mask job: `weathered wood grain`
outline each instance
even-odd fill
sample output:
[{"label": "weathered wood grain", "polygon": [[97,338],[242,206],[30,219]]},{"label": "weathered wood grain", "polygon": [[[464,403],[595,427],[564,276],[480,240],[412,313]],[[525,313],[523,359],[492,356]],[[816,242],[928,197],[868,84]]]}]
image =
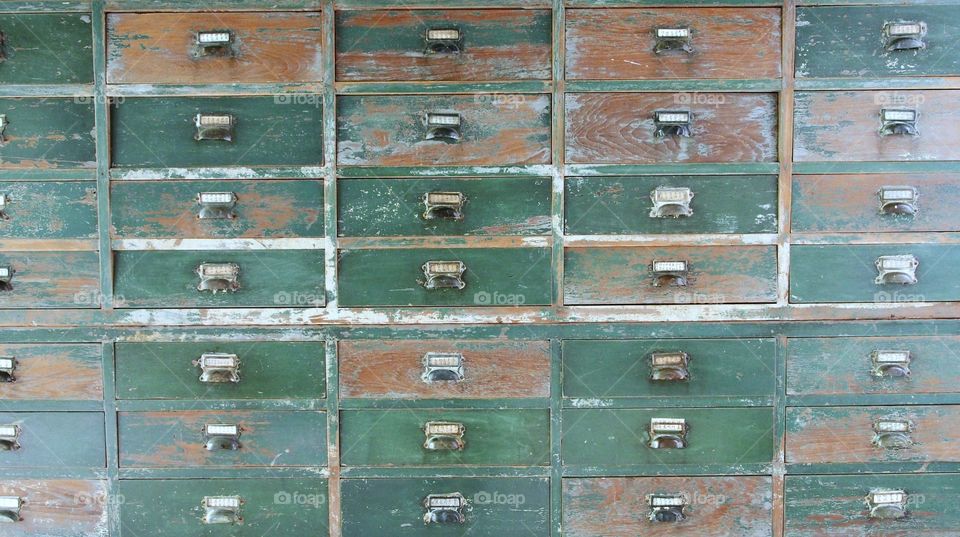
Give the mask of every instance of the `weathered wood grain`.
[{"label": "weathered wood grain", "polygon": [[0,356],[12,357],[16,360],[15,381],[0,383],[0,400],[81,400],[88,401],[103,400],[103,379],[101,365],[100,346],[92,344],[1,344],[0,349]]},{"label": "weathered wood grain", "polygon": [[5,196],[5,206],[2,213],[5,217],[0,223],[0,237],[15,239],[87,239],[97,237],[96,186],[88,182],[32,182],[14,181],[12,182],[0,182],[0,195]]},{"label": "weathered wood grain", "polygon": [[9,425],[18,425],[21,430],[19,442],[21,447],[16,450],[0,450],[0,463],[5,468],[31,469],[43,468],[50,469],[81,468],[104,468],[106,463],[104,417],[102,412],[0,412],[0,424]]},{"label": "weathered wood grain", "polygon": [[109,496],[107,483],[103,481],[57,479],[31,480],[0,480],[0,496],[15,496],[23,499],[20,522],[2,525],[5,537],[104,536],[108,534],[108,514]]},{"label": "weathered wood grain", "polygon": [[96,252],[0,252],[0,266],[8,266],[15,271],[7,290],[0,291],[0,307],[29,308],[85,308],[96,307],[100,304],[98,256]]},{"label": "weathered wood grain", "polygon": [[70,98],[0,98],[0,114],[5,115],[6,125],[2,132],[3,141],[0,145],[0,168],[35,169],[76,168],[95,168],[94,106],[92,97],[74,97]]},{"label": "weathered wood grain", "polygon": [[0,14],[0,31],[3,35],[2,53],[4,58],[0,63],[0,84],[87,84],[93,82],[93,63],[91,15],[87,13],[27,13],[9,14]]}]

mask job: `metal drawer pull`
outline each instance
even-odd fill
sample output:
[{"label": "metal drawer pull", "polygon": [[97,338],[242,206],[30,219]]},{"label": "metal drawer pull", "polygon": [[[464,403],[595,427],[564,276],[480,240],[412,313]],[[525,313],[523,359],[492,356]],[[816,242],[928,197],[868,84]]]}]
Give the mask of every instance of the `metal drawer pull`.
[{"label": "metal drawer pull", "polygon": [[233,33],[229,30],[211,30],[209,31],[200,31],[196,33],[196,42],[197,54],[201,56],[233,56],[232,46],[234,42],[234,38]]},{"label": "metal drawer pull", "polygon": [[917,125],[919,113],[914,109],[889,109],[883,108],[880,113],[881,125],[879,132],[880,136],[899,135],[920,136]]},{"label": "metal drawer pull", "polygon": [[240,496],[209,496],[202,499],[201,506],[204,510],[204,516],[202,520],[204,524],[242,524],[241,508],[245,502]]},{"label": "metal drawer pull", "polygon": [[19,425],[12,424],[0,425],[0,450],[5,451],[15,451],[21,448],[19,441],[22,431]]},{"label": "metal drawer pull", "polygon": [[876,519],[899,519],[907,517],[907,505],[908,495],[904,490],[890,489],[877,489],[870,491],[866,498],[866,502],[869,510],[869,518]]},{"label": "metal drawer pull", "polygon": [[428,261],[422,266],[422,270],[426,278],[422,285],[428,290],[449,288],[452,289],[462,289],[467,285],[462,277],[466,269],[465,264],[459,261]]},{"label": "metal drawer pull", "polygon": [[0,30],[0,62],[7,60],[6,47],[6,37],[4,33]]},{"label": "metal drawer pull", "polygon": [[197,267],[196,271],[200,278],[200,281],[197,287],[198,291],[209,291],[215,294],[219,292],[236,292],[240,287],[239,280],[240,266],[234,263],[202,263]]},{"label": "metal drawer pull", "polygon": [[17,361],[13,356],[0,356],[0,383],[16,382],[15,372]]},{"label": "metal drawer pull", "polygon": [[672,28],[655,28],[655,45],[653,50],[656,55],[666,51],[677,50],[690,54],[694,52],[691,40],[692,36],[690,28],[686,27]]},{"label": "metal drawer pull", "polygon": [[203,438],[206,451],[235,451],[241,448],[240,437],[242,433],[242,429],[239,425],[233,424],[205,424],[203,431]]},{"label": "metal drawer pull", "polygon": [[0,291],[13,291],[12,280],[13,276],[16,272],[14,268],[9,265],[0,265]]},{"label": "metal drawer pull", "polygon": [[879,419],[874,421],[873,426],[874,434],[873,445],[878,447],[888,449],[906,449],[911,447],[914,443],[911,436],[914,426],[910,420],[898,419]]},{"label": "metal drawer pull", "polygon": [[654,449],[681,449],[686,448],[688,443],[686,438],[689,428],[684,418],[651,418],[649,426],[649,432],[650,438],[648,446]]},{"label": "metal drawer pull", "polygon": [[425,208],[423,218],[428,220],[437,219],[462,220],[464,216],[462,210],[467,198],[461,192],[429,192],[423,195],[423,201]]},{"label": "metal drawer pull", "polygon": [[442,140],[450,142],[456,142],[460,140],[462,136],[461,128],[462,126],[462,119],[459,113],[426,113],[424,117],[424,123],[426,127],[425,140]]},{"label": "metal drawer pull", "polygon": [[911,373],[910,369],[911,353],[909,350],[876,350],[871,353],[872,371],[872,375],[878,377],[909,377]]},{"label": "metal drawer pull", "polygon": [[653,275],[653,285],[656,287],[672,285],[682,287],[688,285],[689,266],[688,262],[683,260],[668,260],[666,261],[654,260],[651,266],[651,271]]},{"label": "metal drawer pull", "polygon": [[421,379],[428,384],[435,382],[459,382],[463,380],[465,376],[464,371],[464,358],[462,354],[456,353],[427,352],[423,357],[422,361],[424,369]]},{"label": "metal drawer pull", "polygon": [[881,214],[900,215],[915,215],[918,211],[918,206],[917,201],[919,193],[917,188],[909,186],[882,186],[878,193]]},{"label": "metal drawer pull", "polygon": [[464,42],[464,36],[463,32],[456,28],[435,28],[428,29],[424,35],[426,54],[458,54],[462,51]]},{"label": "metal drawer pull", "polygon": [[917,283],[916,270],[919,264],[915,256],[909,254],[905,255],[899,255],[881,256],[876,259],[875,264],[879,273],[875,280],[875,284],[894,284],[911,285]]},{"label": "metal drawer pull", "polygon": [[462,451],[465,447],[465,427],[462,423],[452,422],[438,421],[436,422],[427,422],[424,427],[425,439],[423,446],[426,450],[437,451],[443,450]]},{"label": "metal drawer pull", "polygon": [[650,508],[650,512],[647,518],[652,522],[682,522],[686,517],[684,511],[688,503],[686,495],[682,493],[675,494],[651,494],[646,496],[646,501]]},{"label": "metal drawer pull", "polygon": [[6,114],[0,114],[0,147],[7,141],[5,137],[5,130],[9,123]]},{"label": "metal drawer pull", "polygon": [[8,220],[11,218],[6,213],[7,206],[11,200],[9,196],[5,194],[0,194],[0,220]]},{"label": "metal drawer pull", "polygon": [[22,521],[21,514],[22,505],[25,503],[23,498],[18,496],[0,496],[0,523],[14,523]]},{"label": "metal drawer pull", "polygon": [[687,353],[680,351],[675,352],[655,352],[650,355],[651,371],[650,379],[654,381],[685,381],[689,380],[689,373],[688,369],[689,357]]},{"label": "metal drawer pull", "polygon": [[655,137],[661,138],[666,137],[691,137],[692,114],[688,111],[656,111],[654,115]]},{"label": "metal drawer pull", "polygon": [[426,524],[461,524],[465,523],[465,516],[463,512],[467,502],[464,496],[458,492],[446,494],[433,494],[429,495],[424,499],[423,504],[426,511],[423,519]]},{"label": "metal drawer pull", "polygon": [[209,140],[218,140],[222,141],[233,142],[234,132],[236,121],[235,117],[230,114],[208,114],[198,113],[195,117],[195,122],[196,132],[194,137],[196,141]]},{"label": "metal drawer pull", "polygon": [[885,43],[886,51],[909,50],[917,50],[924,49],[926,45],[924,38],[927,32],[927,27],[925,23],[921,21],[915,22],[888,22],[884,24],[882,32]]},{"label": "metal drawer pull", "polygon": [[240,360],[236,354],[220,353],[203,353],[199,359],[193,362],[193,364],[200,367],[201,373],[199,380],[204,383],[240,383]]},{"label": "metal drawer pull", "polygon": [[201,192],[197,194],[197,204],[201,207],[196,217],[201,220],[218,219],[232,219],[236,217],[236,213],[232,210],[235,208],[238,198],[234,192]]},{"label": "metal drawer pull", "polygon": [[673,187],[659,186],[651,192],[650,196],[653,206],[649,214],[650,218],[670,218],[687,217],[692,216],[693,211],[690,205],[694,194],[689,188],[683,187]]}]

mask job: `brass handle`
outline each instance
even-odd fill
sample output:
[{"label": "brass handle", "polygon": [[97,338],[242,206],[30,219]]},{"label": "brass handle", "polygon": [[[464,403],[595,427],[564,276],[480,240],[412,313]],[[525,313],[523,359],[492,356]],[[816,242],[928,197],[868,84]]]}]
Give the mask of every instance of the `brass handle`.
[{"label": "brass handle", "polygon": [[883,25],[882,33],[887,51],[912,50],[916,51],[926,48],[926,44],[924,40],[927,33],[927,24],[921,21],[905,21],[903,22],[889,22]]},{"label": "brass handle", "polygon": [[460,29],[452,27],[446,27],[442,28],[434,28],[428,29],[424,35],[425,45],[425,53],[429,55],[438,54],[458,54],[463,50],[464,42],[464,34]]},{"label": "brass handle", "polygon": [[234,49],[235,40],[234,33],[230,30],[225,29],[221,30],[212,30],[198,31],[195,36],[195,48],[197,56],[235,56],[236,52]]}]

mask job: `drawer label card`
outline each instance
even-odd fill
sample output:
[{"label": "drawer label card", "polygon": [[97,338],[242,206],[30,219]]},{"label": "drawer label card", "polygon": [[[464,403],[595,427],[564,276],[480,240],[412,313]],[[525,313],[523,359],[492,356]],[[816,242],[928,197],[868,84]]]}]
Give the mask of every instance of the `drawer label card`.
[{"label": "drawer label card", "polygon": [[683,187],[674,187],[658,186],[655,190],[651,191],[650,196],[653,206],[649,214],[650,218],[675,218],[692,216],[693,211],[690,205],[694,194],[689,188]]},{"label": "drawer label card", "polygon": [[465,497],[459,492],[444,494],[433,494],[429,495],[424,499],[423,504],[426,511],[424,518],[425,524],[461,524],[465,523],[465,516],[463,512],[467,504]]},{"label": "drawer label card", "polygon": [[649,432],[650,438],[648,446],[654,449],[682,449],[687,447],[687,436],[689,428],[684,418],[651,418],[649,425]]},{"label": "drawer label card", "polygon": [[197,267],[196,271],[200,278],[200,281],[197,287],[197,291],[209,291],[215,294],[219,292],[236,292],[240,287],[239,281],[240,265],[233,263],[202,263]]},{"label": "drawer label card", "polygon": [[465,447],[465,427],[462,423],[441,421],[432,421],[426,423],[424,427],[425,440],[423,447],[428,450],[433,451],[449,450],[456,451],[462,451]]},{"label": "drawer label card", "polygon": [[22,521],[21,513],[22,506],[24,502],[22,497],[16,496],[0,496],[0,521],[5,522],[10,522],[14,523]]},{"label": "drawer label card", "polygon": [[21,429],[19,425],[13,424],[2,424],[0,427],[0,450],[7,451],[14,451],[19,450],[21,446],[19,442],[21,434]]},{"label": "drawer label card", "polygon": [[465,378],[464,365],[464,356],[460,353],[427,352],[422,358],[423,370],[421,377],[424,382],[430,384],[436,382],[460,382]]},{"label": "drawer label card", "polygon": [[927,26],[923,21],[911,22],[901,22],[888,22],[884,24],[882,33],[887,51],[911,50],[918,51],[926,48],[926,44],[924,38],[927,32]]},{"label": "drawer label card", "polygon": [[876,519],[898,519],[906,517],[907,513],[907,500],[908,496],[905,491],[896,489],[877,489],[872,491],[866,496],[866,501],[869,511],[869,517]]},{"label": "drawer label card", "polygon": [[915,256],[907,254],[905,255],[897,255],[881,256],[875,261],[875,265],[878,271],[878,275],[874,282],[879,285],[889,284],[912,285],[917,283],[916,270],[919,264],[919,262]]},{"label": "drawer label card", "polygon": [[228,524],[235,525],[242,524],[241,508],[245,502],[240,496],[209,496],[203,498],[201,502],[201,506],[204,510],[204,516],[202,520],[204,524]]},{"label": "drawer label card", "polygon": [[0,356],[0,382],[16,382],[15,371],[17,363],[15,358],[11,356]]},{"label": "drawer label card", "polygon": [[646,501],[650,508],[650,512],[647,518],[652,522],[682,522],[686,517],[684,511],[688,503],[687,497],[685,493],[667,494],[657,493],[659,494],[651,494],[646,496]]}]

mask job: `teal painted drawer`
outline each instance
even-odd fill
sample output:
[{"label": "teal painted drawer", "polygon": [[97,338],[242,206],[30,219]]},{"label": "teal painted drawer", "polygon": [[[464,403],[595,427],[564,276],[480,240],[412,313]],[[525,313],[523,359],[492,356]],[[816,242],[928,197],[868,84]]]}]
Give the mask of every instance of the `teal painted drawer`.
[{"label": "teal painted drawer", "polygon": [[0,216],[3,220],[0,226],[0,238],[23,239],[89,239],[97,237],[97,215],[96,186],[93,182],[18,182],[0,182]]},{"label": "teal painted drawer", "polygon": [[[4,537],[84,537],[96,535],[108,535],[108,492],[107,481],[55,479],[25,480],[0,480],[0,496],[12,498],[11,502],[20,502],[19,521],[3,525]],[[10,517],[17,517],[16,511],[4,511],[4,522],[10,522]]]},{"label": "teal painted drawer", "polygon": [[98,306],[100,301],[98,256],[96,252],[0,252],[0,303],[0,308],[89,308]]},{"label": "teal painted drawer", "polygon": [[0,417],[0,464],[8,468],[103,468],[105,464],[105,429],[103,412],[1,412]]},{"label": "teal painted drawer", "polygon": [[6,13],[0,15],[0,84],[89,84],[93,82],[93,60],[91,15],[87,13]]},{"label": "teal painted drawer", "polygon": [[0,369],[0,401],[103,401],[103,376],[101,362],[101,347],[97,344],[68,344],[25,343],[21,344],[0,344]]},{"label": "teal painted drawer", "polygon": [[72,98],[0,98],[0,117],[4,118],[0,123],[0,136],[3,150],[0,154],[0,168],[36,169],[69,168],[95,168],[94,106],[92,98],[76,97]]}]

